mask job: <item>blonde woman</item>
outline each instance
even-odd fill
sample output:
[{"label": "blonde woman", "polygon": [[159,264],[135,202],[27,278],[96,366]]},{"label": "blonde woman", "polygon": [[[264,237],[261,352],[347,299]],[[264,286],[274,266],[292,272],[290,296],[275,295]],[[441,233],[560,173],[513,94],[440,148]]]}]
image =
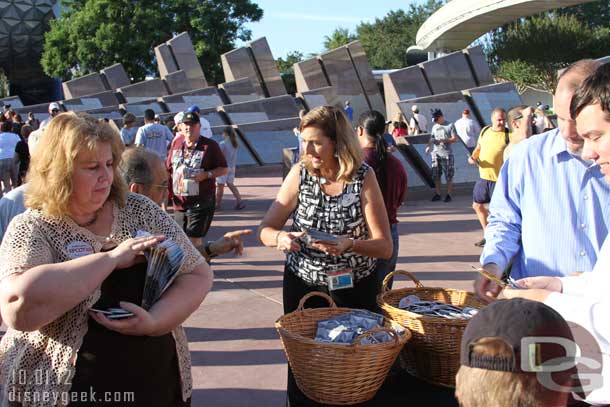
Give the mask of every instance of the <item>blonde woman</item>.
[{"label": "blonde woman", "polygon": [[[392,242],[387,214],[374,171],[363,160],[363,154],[354,131],[343,112],[333,107],[326,106],[313,109],[304,116],[300,124],[303,151],[300,163],[294,166],[285,179],[275,200],[267,212],[260,226],[259,239],[266,246],[275,247],[287,254],[284,272],[283,293],[284,313],[296,310],[299,300],[306,294],[313,291],[321,291],[329,294],[340,307],[363,308],[376,311],[376,296],[379,290],[375,270],[377,258],[389,259],[392,254]],[[307,244],[302,239],[305,233],[312,229],[335,236],[334,241],[324,240]],[[291,406],[307,399],[299,390],[289,372],[288,393]],[[330,271],[336,276],[341,275],[342,284],[334,284]],[[284,225],[292,215],[292,225],[289,231],[283,230]],[[308,306],[325,306],[322,302],[311,300]]]},{"label": "blonde woman", "polygon": [[[91,402],[78,397],[84,392],[133,392],[133,401],[117,404],[144,406],[189,406],[192,387],[189,353],[185,334],[181,324],[200,304],[211,288],[212,272],[177,224],[151,200],[141,195],[129,192],[118,171],[123,144],[118,134],[106,123],[93,117],[64,113],[54,118],[46,128],[41,141],[45,148],[35,150],[28,176],[26,199],[27,212],[13,218],[0,247],[0,307],[4,321],[10,327],[0,342],[0,370],[3,380],[1,405],[36,406],[65,405],[68,401]],[[156,303],[147,311],[140,307],[146,271],[141,252],[165,238],[177,242],[184,250],[185,260],[175,281]],[[119,306],[134,315],[121,320],[112,320],[89,309],[99,302]],[[138,230],[151,232],[151,237],[133,238]],[[50,394],[56,397],[43,403],[32,401]]]},{"label": "blonde woman", "polygon": [[243,210],[246,206],[238,189],[234,184],[235,173],[238,144],[236,133],[232,127],[226,127],[223,132],[223,137],[224,139],[219,145],[223,153],[227,163],[228,171],[226,175],[217,178],[216,201],[216,210],[220,209],[224,191],[225,183],[236,198],[235,210]]}]

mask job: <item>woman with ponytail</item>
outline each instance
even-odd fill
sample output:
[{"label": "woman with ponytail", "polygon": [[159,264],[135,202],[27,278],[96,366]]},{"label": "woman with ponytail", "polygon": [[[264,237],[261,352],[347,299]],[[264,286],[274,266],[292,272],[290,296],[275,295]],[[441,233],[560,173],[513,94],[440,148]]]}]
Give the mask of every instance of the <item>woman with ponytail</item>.
[{"label": "woman with ponytail", "polygon": [[[380,285],[387,274],[395,269],[399,245],[397,222],[397,210],[406,198],[407,180],[406,172],[399,160],[387,152],[387,145],[383,136],[385,129],[385,120],[383,115],[377,111],[365,111],[359,118],[357,130],[358,139],[363,150],[365,162],[374,169],[384,200],[390,226],[393,245],[392,257],[388,260],[379,258],[376,265],[376,274]],[[389,281],[389,289],[392,285],[392,281]]]}]

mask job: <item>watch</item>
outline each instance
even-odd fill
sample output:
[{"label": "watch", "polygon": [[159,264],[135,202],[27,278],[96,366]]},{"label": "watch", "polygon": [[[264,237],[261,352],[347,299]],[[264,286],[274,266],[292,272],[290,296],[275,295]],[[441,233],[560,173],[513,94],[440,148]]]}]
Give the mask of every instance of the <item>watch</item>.
[{"label": "watch", "polygon": [[211,252],[211,244],[215,243],[213,241],[209,241],[205,244],[204,249],[204,251],[208,258],[211,259],[217,257],[217,254]]}]

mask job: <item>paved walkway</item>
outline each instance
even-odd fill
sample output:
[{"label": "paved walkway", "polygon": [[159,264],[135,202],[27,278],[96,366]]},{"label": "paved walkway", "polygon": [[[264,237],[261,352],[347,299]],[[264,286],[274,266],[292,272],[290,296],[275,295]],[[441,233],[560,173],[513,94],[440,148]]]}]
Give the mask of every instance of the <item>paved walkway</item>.
[{"label": "paved walkway", "polygon": [[[193,406],[232,407],[279,407],[285,404],[286,360],[273,322],[282,314],[282,276],[284,255],[274,249],[260,246],[254,235],[246,239],[247,248],[242,257],[221,257],[214,262],[215,278],[214,288],[202,305],[185,323],[192,355],[194,383]],[[472,244],[481,239],[481,231],[471,206],[470,189],[461,190],[451,203],[429,202],[429,192],[411,192],[399,213],[400,249],[397,268],[412,271],[425,285],[470,289],[474,275],[470,265],[477,264],[480,249]],[[225,191],[224,209],[216,214],[209,237],[214,239],[228,231],[240,228],[256,228],[275,196],[281,183],[281,170],[277,167],[260,170],[239,169],[236,183],[247,201],[248,207],[241,211],[233,210],[234,201],[229,191]],[[409,382],[400,388],[413,391],[438,393],[439,399],[447,396],[450,392],[434,389]],[[440,406],[453,404],[437,402],[418,402],[418,406]],[[400,281],[394,285],[400,287],[407,285],[407,281]],[[395,405],[399,398],[395,395],[390,405]]]}]

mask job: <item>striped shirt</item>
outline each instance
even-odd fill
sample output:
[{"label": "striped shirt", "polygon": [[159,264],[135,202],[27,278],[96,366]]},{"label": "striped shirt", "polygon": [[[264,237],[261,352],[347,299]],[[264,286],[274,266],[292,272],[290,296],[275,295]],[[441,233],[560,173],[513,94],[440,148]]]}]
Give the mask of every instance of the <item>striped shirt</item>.
[{"label": "striped shirt", "polygon": [[575,272],[588,272],[592,270],[607,234],[610,223],[610,189],[598,167],[587,169],[590,164],[570,154],[558,128],[523,141],[514,147],[509,158],[502,167],[490,205],[489,223],[485,231],[486,244],[480,258],[481,264],[496,263],[503,271],[515,255],[511,276],[515,278],[544,275],[551,276],[565,276]]},{"label": "striped shirt", "polygon": [[[364,217],[360,198],[366,172],[371,168],[364,162],[353,176],[351,183],[346,183],[341,194],[334,196],[327,195],[322,190],[318,176],[314,177],[303,167],[301,168],[298,200],[298,204],[293,216],[292,231],[304,231],[308,229],[313,229],[339,236],[365,240],[369,238],[367,225]],[[310,285],[327,285],[327,271],[353,270],[354,283],[370,275],[375,269],[376,259],[357,254],[350,249],[337,256],[332,256],[301,243],[301,251],[288,253],[286,265],[288,270],[296,275]]]}]

